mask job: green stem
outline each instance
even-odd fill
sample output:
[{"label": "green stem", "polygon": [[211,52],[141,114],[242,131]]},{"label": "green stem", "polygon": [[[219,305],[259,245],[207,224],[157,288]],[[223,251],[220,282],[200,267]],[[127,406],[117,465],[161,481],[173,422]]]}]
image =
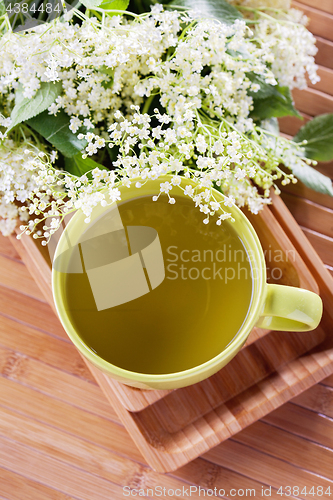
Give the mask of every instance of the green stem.
[{"label": "green stem", "polygon": [[148,112],[151,104],[154,98],[157,94],[151,94],[145,102],[144,106],[142,110],[142,114],[144,114]]},{"label": "green stem", "polygon": [[197,25],[197,20],[195,20],[191,22],[182,32],[179,38],[179,41],[181,41],[184,37],[187,31],[192,28],[196,23]]},{"label": "green stem", "polygon": [[[254,8],[242,6],[237,6],[238,10],[243,10],[251,12],[271,21],[274,22],[281,24],[290,24],[292,25],[299,24],[292,21],[284,20],[275,18],[268,14],[264,12],[259,8]],[[277,13],[281,12],[282,13],[286,13],[282,10],[278,10],[276,9],[263,7],[263,8],[266,12],[266,10],[273,11]],[[258,23],[258,21],[246,20],[246,22],[250,24],[253,23],[253,24]]]}]

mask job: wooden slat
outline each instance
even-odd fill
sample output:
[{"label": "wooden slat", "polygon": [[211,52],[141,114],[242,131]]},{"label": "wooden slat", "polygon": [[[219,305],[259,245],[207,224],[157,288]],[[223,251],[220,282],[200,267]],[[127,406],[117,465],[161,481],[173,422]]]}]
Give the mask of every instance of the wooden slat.
[{"label": "wooden slat", "polygon": [[333,375],[332,375],[328,377],[321,382],[323,383],[321,384],[326,385],[333,388]]},{"label": "wooden slat", "polygon": [[[86,473],[98,476],[97,484],[101,480],[106,480],[121,487],[126,486],[136,489],[140,483],[142,488],[154,488],[160,481],[160,475],[149,468],[117,454],[112,451],[72,436],[60,431],[3,408],[1,412],[2,417],[0,423],[0,442],[2,437],[34,450],[40,453],[44,453],[53,459],[59,460],[70,467],[74,467]],[[163,478],[163,485],[167,488],[175,489],[181,488],[183,483],[175,477],[167,476]],[[199,498],[199,495],[193,494],[192,498]],[[50,441],[54,444],[50,450]],[[178,498],[185,498],[181,494]]]},{"label": "wooden slat", "polygon": [[295,404],[287,403],[286,404],[277,409],[263,418],[263,421],[285,430],[293,434],[312,441],[322,446],[333,449],[333,421],[317,414],[314,426],[314,413],[311,411]]},{"label": "wooden slat", "polygon": [[333,42],[324,38],[317,36],[316,39],[316,45],[318,49],[318,51],[315,57],[315,59],[316,63],[320,65],[328,68],[333,69]]},{"label": "wooden slat", "polygon": [[313,486],[332,486],[332,482],[328,480],[311,473],[271,456],[249,447],[230,439],[206,453],[203,458],[221,466],[226,467],[255,479],[255,480],[265,483],[268,474],[270,478],[270,484],[276,488],[295,485],[300,485],[310,488]]},{"label": "wooden slat", "polygon": [[[222,467],[204,459],[197,459],[182,467],[172,474],[186,481],[192,478],[196,478],[196,484],[201,487],[211,489],[217,488],[217,490],[223,489],[225,491],[229,498],[231,490],[234,496],[236,489],[244,490],[242,496],[262,498],[262,488],[267,489],[269,485],[266,477],[266,482],[260,482],[244,475],[231,470],[228,466]],[[277,490],[273,487],[269,498],[273,500],[281,500],[281,496],[277,494]],[[253,492],[249,490],[255,490],[255,496]]]},{"label": "wooden slat", "polygon": [[[69,404],[45,395],[37,391],[0,376],[0,405],[48,425],[62,430],[72,435],[104,447],[111,449],[116,452],[123,454],[128,450],[132,458],[142,463],[143,461],[142,457],[124,428],[120,425],[97,415],[83,410]],[[90,431],[94,429],[93,435]],[[26,404],[28,400],[30,404]]]},{"label": "wooden slat", "polygon": [[44,364],[57,368],[88,381],[96,385],[95,380],[73,344],[64,339],[56,338],[42,331],[1,315],[0,316],[0,345],[20,353],[33,359],[42,360]]},{"label": "wooden slat", "polygon": [[[326,387],[323,385],[316,385],[300,395],[293,399],[293,403],[308,409],[313,410],[328,417],[333,418],[333,388]],[[332,458],[332,465],[333,463],[333,456]]]},{"label": "wooden slat", "polygon": [[333,239],[333,210],[309,201],[302,198],[296,197],[284,191],[281,196],[287,206],[292,212],[295,218],[300,225],[321,233]]},{"label": "wooden slat", "polygon": [[282,190],[291,194],[299,197],[304,198],[317,204],[333,210],[333,197],[318,192],[311,189],[307,187],[300,181],[295,184],[289,184],[282,187]]},{"label": "wooden slat", "polygon": [[3,236],[0,232],[0,254],[5,255],[5,256],[16,260],[20,262],[21,262],[21,258],[20,256],[13,246],[9,238]]},{"label": "wooden slat", "polygon": [[325,93],[320,91],[313,88],[308,88],[303,90],[295,89],[292,92],[293,97],[295,102],[295,107],[301,112],[311,116],[315,116],[326,113],[333,113],[333,97]]},{"label": "wooden slat", "polygon": [[[259,421],[236,435],[234,440],[269,455],[288,462],[296,466],[332,480],[333,451],[283,430],[263,422]],[[311,388],[296,399],[304,397],[311,392]]]},{"label": "wooden slat", "polygon": [[[34,360],[26,356],[9,349],[5,349],[0,346],[0,375],[29,387],[36,389],[42,393],[65,402],[69,404],[111,420],[119,422],[114,411],[107,402],[101,391],[97,385],[88,383],[78,377],[68,373],[64,372],[60,369],[51,367],[40,361]],[[68,387],[72,388],[68,392]]]},{"label": "wooden slat", "polygon": [[1,270],[0,277],[0,285],[16,290],[20,290],[20,292],[43,302],[47,301],[29,272],[22,262],[0,255],[0,266]]},{"label": "wooden slat", "polygon": [[[96,476],[83,471],[74,466],[71,466],[51,457],[47,454],[38,452],[33,449],[7,439],[0,438],[0,465],[18,474],[26,475],[29,479],[36,481],[61,491],[65,494],[72,495],[81,500],[110,500],[110,498],[121,498],[122,492],[121,487],[101,478],[97,480]],[[70,477],[70,481],[63,481],[63,477]]]},{"label": "wooden slat", "polygon": [[[0,468],[0,498],[5,498],[9,500],[75,500],[75,499],[57,489],[51,488],[37,481],[34,481],[22,475],[15,473],[4,468]],[[23,469],[23,474],[26,472]]]},{"label": "wooden slat", "polygon": [[315,84],[312,84],[309,80],[308,82],[308,86],[332,96],[333,94],[333,70],[329,68],[327,68],[323,66],[319,66],[317,72],[318,76],[320,77],[320,81]]},{"label": "wooden slat", "polygon": [[[315,6],[316,8],[317,9],[328,13],[333,14],[333,4],[332,0],[322,0],[318,1],[312,0],[301,0],[297,2],[297,8],[295,5],[295,8],[302,10],[307,6],[311,7]],[[294,6],[294,2],[292,2],[292,6]]]},{"label": "wooden slat", "polygon": [[324,263],[333,266],[333,250],[332,252],[333,244],[333,238],[326,236],[304,227],[301,228],[313,246],[315,247],[318,254],[320,256]]},{"label": "wooden slat", "polygon": [[325,266],[328,271],[332,276],[333,278],[333,267],[326,265]]},{"label": "wooden slat", "polygon": [[328,161],[330,162],[318,162],[318,163],[314,168],[332,179],[333,179],[333,161]]},{"label": "wooden slat", "polygon": [[[60,324],[59,320],[55,316],[53,311],[49,305],[26,295],[21,294],[17,291],[11,290],[0,286],[0,314],[15,319],[20,322],[50,333],[69,342],[71,342]],[[35,314],[37,310],[39,314]]]},{"label": "wooden slat", "polygon": [[[52,291],[50,267],[49,255],[47,249],[40,244],[40,240],[37,242],[30,237],[24,234],[19,241],[14,235],[10,236],[11,241],[16,250],[18,251],[23,261],[29,270],[33,275],[37,284],[51,308],[55,310]],[[43,260],[39,257],[43,255]]]},{"label": "wooden slat", "polygon": [[308,121],[312,119],[312,116],[308,115],[304,113],[300,113],[304,119],[293,116],[289,116],[283,117],[278,119],[281,133],[286,134],[290,136],[292,136],[296,135],[300,128]]},{"label": "wooden slat", "polygon": [[297,1],[293,1],[293,6],[298,9],[303,11],[305,15],[309,17],[309,22],[307,28],[314,34],[329,40],[333,41],[333,33],[332,29],[333,21],[333,15],[329,13],[314,7],[314,5],[317,7],[317,2],[315,5],[313,2],[311,6],[302,4]]}]

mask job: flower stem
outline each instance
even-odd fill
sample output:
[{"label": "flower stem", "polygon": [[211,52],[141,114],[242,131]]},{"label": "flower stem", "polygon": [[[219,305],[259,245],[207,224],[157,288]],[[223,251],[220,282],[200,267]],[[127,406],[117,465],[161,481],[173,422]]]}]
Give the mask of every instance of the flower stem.
[{"label": "flower stem", "polygon": [[151,94],[147,99],[145,102],[144,106],[142,110],[142,114],[144,114],[148,112],[151,104],[156,94]]}]

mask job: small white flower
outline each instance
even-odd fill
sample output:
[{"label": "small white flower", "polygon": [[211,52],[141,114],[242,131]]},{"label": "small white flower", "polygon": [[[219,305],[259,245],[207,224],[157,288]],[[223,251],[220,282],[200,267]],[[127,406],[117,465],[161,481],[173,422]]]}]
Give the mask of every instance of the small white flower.
[{"label": "small white flower", "polygon": [[72,117],[70,120],[70,124],[69,128],[73,133],[77,132],[78,129],[82,126],[82,122],[79,118],[75,117]]},{"label": "small white flower", "polygon": [[167,193],[172,189],[172,185],[168,182],[164,182],[166,183],[161,183],[160,186],[160,191],[163,193]]},{"label": "small white flower", "polygon": [[224,205],[228,207],[232,207],[235,203],[235,198],[232,196],[226,196],[224,201]]},{"label": "small white flower", "polygon": [[192,186],[188,185],[187,185],[184,190],[184,194],[190,196],[191,198],[194,194],[194,190]]},{"label": "small white flower", "polygon": [[83,126],[87,128],[89,131],[89,129],[94,128],[94,126],[91,121],[87,118],[85,118],[83,122]]},{"label": "small white flower", "polygon": [[111,188],[113,189],[109,189],[109,195],[112,202],[116,201],[121,199],[121,194],[118,188]]},{"label": "small white flower", "polygon": [[218,211],[220,209],[220,205],[219,203],[215,201],[211,201],[210,204],[211,207],[213,211]]},{"label": "small white flower", "polygon": [[177,175],[178,176],[173,176],[171,180],[171,183],[175,186],[176,186],[180,185],[181,181],[181,177]]}]

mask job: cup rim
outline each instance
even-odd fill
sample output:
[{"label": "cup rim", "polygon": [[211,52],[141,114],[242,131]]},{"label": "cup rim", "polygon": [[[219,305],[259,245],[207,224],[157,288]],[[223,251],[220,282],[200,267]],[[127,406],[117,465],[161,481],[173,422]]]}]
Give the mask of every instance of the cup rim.
[{"label": "cup rim", "polygon": [[[87,346],[76,331],[63,305],[61,290],[61,273],[52,268],[52,289],[56,311],[67,334],[81,353],[93,364],[121,381],[136,382],[147,385],[159,382],[168,382],[172,383],[196,376],[212,370],[215,366],[219,366],[223,360],[229,357],[233,352],[237,353],[244,344],[258,319],[263,309],[266,296],[266,263],[259,239],[251,223],[237,205],[224,209],[233,215],[235,219],[243,222],[255,245],[256,269],[258,280],[258,286],[256,291],[252,291],[251,303],[246,317],[240,329],[231,342],[218,354],[204,363],[188,369],[176,372],[163,374],[149,374],[132,371],[119,367],[105,360]],[[73,230],[77,224],[84,223],[85,216],[82,211],[77,211],[66,226],[66,230]],[[62,249],[66,244],[65,230],[60,237],[55,252],[53,261],[63,253]],[[159,184],[166,181],[170,181],[173,175],[167,174],[147,182]],[[144,190],[135,187],[137,196],[131,196],[127,199],[147,196],[147,194],[141,194]],[[181,184],[196,186],[194,181],[183,177]],[[225,195],[213,188],[215,197],[225,199]],[[131,179],[132,185],[143,180],[139,177]],[[122,186],[118,186],[119,191],[124,191],[129,188]],[[243,245],[248,252],[248,247],[242,238]],[[108,205],[103,210],[109,210],[112,205]],[[174,193],[174,189],[170,192],[175,195],[183,193]],[[98,206],[99,210],[102,213],[102,207]]]}]

